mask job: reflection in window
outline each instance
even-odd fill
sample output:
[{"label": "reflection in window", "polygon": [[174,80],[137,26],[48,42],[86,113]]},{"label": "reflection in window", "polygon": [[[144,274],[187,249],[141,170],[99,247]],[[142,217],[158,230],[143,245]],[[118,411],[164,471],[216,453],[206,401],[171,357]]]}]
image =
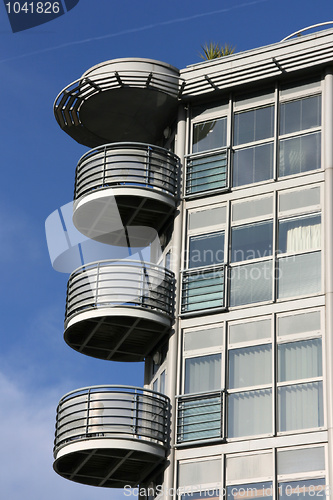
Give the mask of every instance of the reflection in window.
[{"label": "reflection in window", "polygon": [[318,95],[280,104],[280,134],[282,135],[308,129],[317,127],[321,125],[321,96]]},{"label": "reflection in window", "polygon": [[288,139],[280,140],[280,148],[279,171],[279,176],[287,176],[319,169],[321,165],[321,136],[320,132],[313,133],[294,137]]},{"label": "reflection in window", "polygon": [[226,146],[227,126],[227,118],[222,118],[220,119],[207,121],[196,124],[194,124],[193,129],[193,145],[192,152],[195,153],[224,147]]},{"label": "reflection in window", "polygon": [[321,243],[321,215],[312,215],[310,216],[279,221],[279,253],[293,253],[304,252],[308,250],[313,250],[320,249]]},{"label": "reflection in window", "polygon": [[209,266],[215,264],[220,264],[224,262],[224,232],[216,232],[218,233],[213,233],[190,237],[189,244],[189,263],[188,267],[192,268],[204,266]]},{"label": "reflection in window", "polygon": [[272,379],[272,350],[271,345],[260,345],[251,347],[229,350],[229,389],[253,386],[271,383]]},{"label": "reflection in window", "polygon": [[221,388],[221,354],[210,355],[185,359],[185,388],[184,393],[186,394],[211,391],[217,390]]},{"label": "reflection in window", "polygon": [[233,186],[235,187],[267,180],[272,179],[273,175],[273,149],[274,151],[273,142],[234,151],[233,162]]},{"label": "reflection in window", "polygon": [[263,222],[236,227],[232,228],[232,232],[231,239],[232,243],[231,250],[231,262],[238,262],[258,258],[266,257],[272,255],[273,233],[273,221],[266,221],[268,222]]},{"label": "reflection in window", "polygon": [[235,114],[234,121],[234,145],[238,145],[261,140],[269,138],[273,136],[274,128],[274,107],[271,106],[261,108]]}]

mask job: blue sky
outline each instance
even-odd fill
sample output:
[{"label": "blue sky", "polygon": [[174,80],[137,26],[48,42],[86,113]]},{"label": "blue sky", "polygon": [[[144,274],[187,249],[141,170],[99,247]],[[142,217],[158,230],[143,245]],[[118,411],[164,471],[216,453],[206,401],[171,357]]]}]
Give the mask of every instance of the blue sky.
[{"label": "blue sky", "polygon": [[122,57],[143,57],[164,61],[180,68],[199,61],[200,45],[211,40],[234,45],[237,52],[277,42],[297,29],[333,19],[332,0],[205,0],[169,0],[163,3],[158,0],[80,0],[75,8],[63,16],[39,27],[12,34],[4,5],[0,5],[1,176],[0,219],[0,254],[3,265],[1,284],[0,417],[0,498],[14,500],[63,499],[80,500],[117,500],[124,497],[121,492],[79,485],[58,477],[52,470],[52,448],[56,406],[62,395],[80,387],[99,384],[143,385],[143,365],[108,362],[86,357],[71,350],[62,340],[67,275],[55,272],[51,267],[44,234],[44,222],[50,213],[72,200],[75,164],[87,150],[61,131],[53,116],[53,102],[58,93],[90,67],[105,60]]}]

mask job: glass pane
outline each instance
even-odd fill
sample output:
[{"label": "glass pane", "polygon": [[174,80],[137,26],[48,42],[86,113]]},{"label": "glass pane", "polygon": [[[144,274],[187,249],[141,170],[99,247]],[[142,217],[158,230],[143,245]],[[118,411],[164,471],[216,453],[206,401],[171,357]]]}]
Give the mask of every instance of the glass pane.
[{"label": "glass pane", "polygon": [[265,257],[272,255],[273,233],[273,221],[268,221],[249,225],[236,227],[232,228],[231,237],[231,262],[237,262]]},{"label": "glass pane", "polygon": [[267,301],[272,299],[272,276],[273,272],[272,261],[264,261],[266,262],[261,262],[239,266],[231,268],[230,277],[231,282],[230,299],[230,306],[236,306],[251,303]]},{"label": "glass pane", "polygon": [[204,227],[208,225],[215,225],[222,224],[226,222],[226,208],[225,206],[219,207],[207,209],[189,213],[189,229],[192,230]]},{"label": "glass pane", "polygon": [[203,356],[185,359],[185,386],[184,393],[187,394],[192,393],[213,391],[221,388],[221,354],[215,354],[213,355]]},{"label": "glass pane", "polygon": [[300,208],[313,206],[320,205],[320,186],[307,189],[303,189],[295,191],[289,191],[280,194],[279,199],[279,211],[281,212],[300,209]]},{"label": "glass pane", "polygon": [[184,351],[200,349],[214,347],[221,347],[223,344],[223,325],[213,328],[185,332],[184,341]]},{"label": "glass pane", "polygon": [[315,382],[311,383],[278,387],[279,427],[279,431],[284,431],[322,427],[324,422],[323,415],[323,397],[322,382]]},{"label": "glass pane", "polygon": [[273,489],[272,482],[262,482],[260,483],[255,483],[236,485],[231,486],[227,487],[227,496],[228,500],[246,500],[255,498],[259,499],[263,499],[272,500],[273,496]]},{"label": "glass pane", "polygon": [[232,206],[232,222],[258,217],[262,217],[273,213],[273,196],[268,196],[270,197],[257,198],[243,202],[233,203]]},{"label": "glass pane", "polygon": [[192,486],[202,485],[207,484],[217,483],[221,481],[221,472],[222,470],[221,459],[212,459],[214,460],[209,460],[186,463],[181,463],[179,466],[179,474],[178,483],[179,487]]},{"label": "glass pane", "polygon": [[325,448],[321,445],[320,447],[304,448],[298,448],[293,450],[281,451],[283,450],[277,452],[277,471],[279,475],[286,474],[290,474],[302,472],[319,471],[325,470]]},{"label": "glass pane", "polygon": [[302,333],[315,331],[319,331],[321,328],[321,324],[320,311],[313,311],[309,312],[305,312],[301,314],[294,314],[290,316],[278,317],[278,336],[288,335]]},{"label": "glass pane", "polygon": [[279,253],[294,252],[296,253],[311,250],[320,249],[321,245],[321,215],[313,215],[311,216],[286,220],[279,222]]},{"label": "glass pane", "polygon": [[274,107],[271,106],[234,114],[234,145],[238,145],[261,140],[272,137],[274,129]]},{"label": "glass pane", "polygon": [[273,143],[270,143],[238,150],[234,151],[233,160],[233,186],[235,187],[267,180],[272,179],[273,175]]},{"label": "glass pane", "polygon": [[320,132],[317,132],[288,139],[280,140],[280,145],[279,176],[286,176],[319,169],[321,165],[321,136]]},{"label": "glass pane", "polygon": [[233,394],[229,394],[228,399],[228,438],[243,436],[267,434],[272,432],[272,392],[270,388],[264,390],[260,390]]},{"label": "glass pane", "polygon": [[273,452],[266,452],[264,453],[256,454],[245,456],[228,456],[226,459],[226,477],[227,483],[239,481],[246,479],[250,479],[254,478],[258,479],[261,477],[265,478],[273,475]]},{"label": "glass pane", "polygon": [[281,135],[295,132],[320,126],[321,122],[321,96],[319,95],[280,104],[280,133]]},{"label": "glass pane", "polygon": [[227,118],[220,118],[222,119],[206,121],[193,125],[193,147],[192,149],[193,153],[209,150],[226,146],[226,132]]},{"label": "glass pane", "polygon": [[272,350],[271,345],[262,345],[245,348],[229,350],[229,388],[236,388],[260,385],[270,383],[272,379]]},{"label": "glass pane", "polygon": [[322,375],[322,343],[321,339],[313,339],[311,340],[301,341],[283,344],[278,345],[278,381],[280,382],[317,377]]},{"label": "glass pane", "polygon": [[205,491],[194,492],[181,494],[181,492],[180,491],[181,498],[183,500],[199,500],[203,498],[207,498],[213,500],[220,500],[220,494],[219,490],[203,490]]},{"label": "glass pane", "polygon": [[165,388],[166,380],[166,374],[165,370],[161,373],[160,378],[160,392],[163,394],[165,394],[165,392],[166,386]]},{"label": "glass pane", "polygon": [[288,257],[279,259],[278,275],[279,279],[278,284],[278,298],[283,298],[317,293],[321,291],[321,254],[319,252]]},{"label": "glass pane", "polygon": [[265,319],[263,320],[258,320],[254,322],[247,322],[239,324],[231,325],[229,327],[229,343],[232,344],[240,342],[249,342],[257,340],[264,338],[271,338],[271,319]]},{"label": "glass pane", "polygon": [[283,483],[279,483],[278,488],[279,496],[279,500],[299,500],[300,498],[308,500],[315,498],[326,498],[325,487],[325,481],[324,477],[319,479],[312,479],[306,480],[290,481]]},{"label": "glass pane", "polygon": [[215,264],[219,264],[224,262],[224,232],[219,232],[217,233],[213,233],[197,236],[190,237],[189,244],[189,268],[208,266]]}]

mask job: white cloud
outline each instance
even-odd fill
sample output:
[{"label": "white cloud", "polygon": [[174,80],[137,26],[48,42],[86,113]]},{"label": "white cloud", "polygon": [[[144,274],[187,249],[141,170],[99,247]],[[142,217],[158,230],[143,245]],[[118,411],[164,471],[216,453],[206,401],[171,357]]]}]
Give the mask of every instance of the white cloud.
[{"label": "white cloud", "polygon": [[27,499],[36,500],[40,499],[57,500],[61,499],[80,500],[121,500],[125,498],[122,490],[117,490],[98,488],[73,483],[60,477],[53,471],[52,464],[53,459],[52,454],[56,408],[59,397],[59,390],[54,389],[35,392],[29,391],[18,386],[16,382],[10,381],[6,375],[0,372],[0,396],[1,400],[0,415],[0,460],[1,464],[0,473],[0,497],[4,499],[17,500]]}]

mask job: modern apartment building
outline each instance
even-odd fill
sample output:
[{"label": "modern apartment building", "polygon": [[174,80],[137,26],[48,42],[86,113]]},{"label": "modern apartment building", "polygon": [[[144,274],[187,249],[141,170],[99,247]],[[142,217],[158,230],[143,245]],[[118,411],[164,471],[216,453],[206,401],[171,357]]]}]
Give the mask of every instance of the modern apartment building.
[{"label": "modern apartment building", "polygon": [[58,405],[53,467],[63,477],[84,484],[115,488],[141,487],[142,495],[166,498],[232,497],[236,500],[253,498],[325,497],[333,483],[333,30],[326,30],[179,69],[148,59],[117,59],[97,65],[60,93],[55,103],[55,116],[62,129],[77,141],[92,149],[80,159],[76,168],[73,222],[82,234],[96,241],[132,249],[132,258],[87,262],[71,274],[68,283],[64,337],[69,346],[85,355],[126,363],[145,360],[144,387],[117,387],[109,385],[79,389],[63,397]]}]

